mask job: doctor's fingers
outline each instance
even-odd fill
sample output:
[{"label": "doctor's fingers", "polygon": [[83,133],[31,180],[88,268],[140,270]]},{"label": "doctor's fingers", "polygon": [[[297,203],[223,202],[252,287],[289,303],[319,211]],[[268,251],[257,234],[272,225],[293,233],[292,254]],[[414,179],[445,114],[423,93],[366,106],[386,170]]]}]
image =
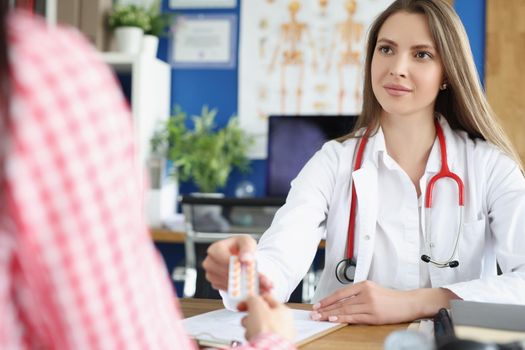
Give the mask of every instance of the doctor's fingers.
[{"label": "doctor's fingers", "polygon": [[346,315],[358,313],[370,313],[370,305],[360,300],[355,301],[353,300],[350,302],[342,302],[329,306],[329,307],[312,311],[310,315],[313,320],[328,320],[330,316]]},{"label": "doctor's fingers", "polygon": [[259,283],[260,293],[263,294],[270,293],[273,288],[273,284],[271,280],[263,274],[261,273],[259,273]]},{"label": "doctor's fingers", "polygon": [[353,296],[349,298],[346,298],[332,304],[319,308],[312,310],[315,312],[321,313],[335,310],[339,310],[349,306],[352,305],[364,304],[367,302],[366,301],[362,296],[358,295],[357,296]]},{"label": "doctor's fingers", "polygon": [[225,277],[223,278],[227,278],[228,276],[229,263],[217,261],[214,257],[210,256],[207,256],[203,262],[202,265],[205,271],[216,275],[221,275]]},{"label": "doctor's fingers", "polygon": [[220,241],[216,242],[209,247],[207,251],[208,255],[212,257],[217,261],[223,263],[229,261],[230,255],[238,255],[241,261],[246,262],[252,261],[256,248],[256,242],[250,235],[236,235]]},{"label": "doctor's fingers", "polygon": [[228,288],[228,275],[218,274],[216,274],[212,272],[207,271],[205,275],[205,277],[210,283],[214,289],[226,291]]},{"label": "doctor's fingers", "polygon": [[365,304],[344,304],[337,308],[320,312],[318,311],[313,311],[310,316],[312,320],[320,321],[343,322],[350,322],[348,321],[342,321],[342,317],[357,315],[370,314],[370,309],[369,305]]},{"label": "doctor's fingers", "polygon": [[230,240],[232,239],[230,238],[224,240],[218,241],[210,245],[207,250],[207,257],[206,259],[210,258],[216,263],[227,265],[229,263],[229,259],[232,254],[237,254],[230,251],[230,246],[236,244]]},{"label": "doctor's fingers", "polygon": [[[214,264],[213,260],[210,259],[203,262],[203,267],[205,271],[205,277],[211,284],[214,289],[218,289],[226,291],[228,287],[228,274],[229,272],[227,268],[223,268],[218,264]],[[270,292],[274,286],[271,282],[267,277],[262,274],[259,274],[259,286],[261,294]]]},{"label": "doctor's fingers", "polygon": [[346,315],[332,316],[329,319],[330,322],[343,323],[353,324],[357,324],[376,325],[381,324],[374,315],[365,313],[357,314]]},{"label": "doctor's fingers", "polygon": [[349,298],[353,298],[361,292],[363,288],[362,284],[355,284],[348,286],[344,287],[336,291],[327,297],[322,299],[317,303],[313,307],[314,310],[321,309]]}]

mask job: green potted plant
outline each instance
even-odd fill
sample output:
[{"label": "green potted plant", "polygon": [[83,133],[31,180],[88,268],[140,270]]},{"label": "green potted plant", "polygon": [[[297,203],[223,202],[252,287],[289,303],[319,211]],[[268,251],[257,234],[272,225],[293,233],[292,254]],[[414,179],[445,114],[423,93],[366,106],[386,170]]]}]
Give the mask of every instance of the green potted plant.
[{"label": "green potted plant", "polygon": [[169,27],[173,19],[174,15],[173,13],[161,13],[161,5],[160,0],[155,0],[148,10],[148,15],[150,19],[150,25],[149,29],[145,31],[143,41],[143,45],[142,49],[144,54],[150,56],[156,57],[157,52],[158,48],[159,38],[160,37],[166,34]]},{"label": "green potted plant", "polygon": [[172,162],[174,167],[174,172],[179,180],[184,181],[192,180],[201,192],[214,192],[218,189],[224,187],[232,170],[236,168],[246,172],[249,168],[249,160],[247,156],[248,148],[253,144],[253,138],[247,135],[245,131],[239,127],[238,117],[231,117],[225,128],[219,129],[213,124],[217,113],[216,109],[209,110],[205,105],[200,114],[192,116],[193,128],[189,129],[186,125],[186,114],[179,107],[175,107],[174,115],[155,132],[151,142],[153,154],[162,155]]},{"label": "green potted plant", "polygon": [[143,34],[151,29],[151,20],[147,9],[137,5],[122,5],[116,4],[109,15],[108,21],[110,28],[114,30],[115,38],[118,51],[130,54],[138,54],[141,50]]}]

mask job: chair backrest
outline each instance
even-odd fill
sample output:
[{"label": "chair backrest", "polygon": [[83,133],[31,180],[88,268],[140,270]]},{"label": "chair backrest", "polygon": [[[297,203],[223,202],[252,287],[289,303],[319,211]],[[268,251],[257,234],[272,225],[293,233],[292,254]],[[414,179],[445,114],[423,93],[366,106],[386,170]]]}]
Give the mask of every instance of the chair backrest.
[{"label": "chair backrest", "polygon": [[290,182],[294,179],[305,164],[322,146],[325,142],[342,136],[348,133],[353,129],[357,116],[353,115],[343,115],[339,116],[269,116],[267,173],[266,194],[271,197],[286,197],[290,188]]},{"label": "chair backrest", "polygon": [[202,263],[206,256],[208,246],[215,241],[229,237],[236,234],[249,234],[257,240],[270,225],[274,215],[278,208],[284,204],[284,198],[233,198],[198,196],[181,196],[181,202],[186,222],[185,253],[184,282],[183,297],[208,298],[220,298],[218,294],[205,279],[205,272],[202,267]]}]

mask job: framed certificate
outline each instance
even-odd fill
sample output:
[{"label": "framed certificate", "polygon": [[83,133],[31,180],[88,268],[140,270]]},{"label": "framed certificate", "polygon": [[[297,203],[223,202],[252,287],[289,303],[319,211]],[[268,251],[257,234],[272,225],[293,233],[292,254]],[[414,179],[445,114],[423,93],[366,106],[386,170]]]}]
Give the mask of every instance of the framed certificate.
[{"label": "framed certificate", "polygon": [[173,9],[180,9],[201,8],[235,8],[237,4],[237,0],[169,0],[169,7]]},{"label": "framed certificate", "polygon": [[170,52],[170,63],[175,68],[234,68],[236,65],[236,33],[237,15],[230,15],[215,14],[211,15],[178,15],[172,29],[172,36]]}]

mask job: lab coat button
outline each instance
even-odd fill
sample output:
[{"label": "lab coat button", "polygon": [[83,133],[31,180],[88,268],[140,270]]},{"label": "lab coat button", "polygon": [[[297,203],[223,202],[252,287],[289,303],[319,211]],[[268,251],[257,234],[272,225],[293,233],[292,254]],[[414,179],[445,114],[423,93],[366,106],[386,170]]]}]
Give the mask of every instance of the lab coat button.
[{"label": "lab coat button", "polygon": [[370,238],[370,234],[369,236],[368,234],[364,236],[364,240],[369,240]]}]

